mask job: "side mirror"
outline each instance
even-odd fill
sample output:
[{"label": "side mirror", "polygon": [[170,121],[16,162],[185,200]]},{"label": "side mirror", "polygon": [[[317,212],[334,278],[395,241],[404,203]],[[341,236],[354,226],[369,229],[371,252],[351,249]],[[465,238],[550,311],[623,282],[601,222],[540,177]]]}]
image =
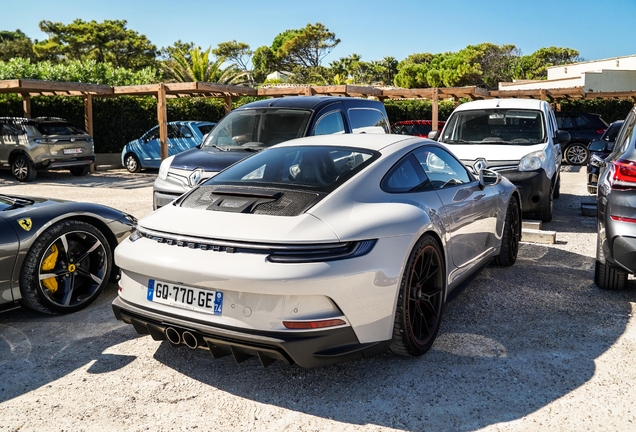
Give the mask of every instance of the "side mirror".
[{"label": "side mirror", "polygon": [[570,140],[571,138],[571,134],[570,136],[569,132],[562,130],[557,130],[556,135],[556,141],[558,141],[560,143],[566,142]]},{"label": "side mirror", "polygon": [[601,140],[597,140],[590,143],[588,148],[590,152],[604,152],[608,150],[607,142]]},{"label": "side mirror", "polygon": [[488,169],[484,169],[479,172],[479,182],[482,187],[489,186],[493,186],[498,184],[501,182],[502,178],[501,174]]},{"label": "side mirror", "polygon": [[435,131],[432,131],[427,134],[428,139],[435,140],[435,141],[439,138],[440,134],[440,131],[439,130]]}]

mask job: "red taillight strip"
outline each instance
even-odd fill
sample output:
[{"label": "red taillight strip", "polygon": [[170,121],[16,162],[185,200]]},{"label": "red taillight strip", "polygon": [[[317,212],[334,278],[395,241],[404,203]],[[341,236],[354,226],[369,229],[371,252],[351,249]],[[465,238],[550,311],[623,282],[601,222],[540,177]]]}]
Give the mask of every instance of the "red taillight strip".
[{"label": "red taillight strip", "polygon": [[328,319],[330,320],[310,321],[283,321],[284,326],[289,329],[313,329],[330,327],[342,325],[346,324],[345,320],[337,319]]},{"label": "red taillight strip", "polygon": [[636,223],[636,218],[623,217],[619,216],[611,215],[611,219],[617,221],[632,223]]},{"label": "red taillight strip", "polygon": [[636,162],[628,160],[621,159],[613,162],[613,172],[610,183],[612,187],[618,186],[619,187],[623,187],[632,188],[636,187]]}]

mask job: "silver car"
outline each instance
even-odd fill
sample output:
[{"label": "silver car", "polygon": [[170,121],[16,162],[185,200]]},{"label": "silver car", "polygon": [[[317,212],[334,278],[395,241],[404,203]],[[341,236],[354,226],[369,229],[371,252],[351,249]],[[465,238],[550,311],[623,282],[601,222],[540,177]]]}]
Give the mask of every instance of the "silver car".
[{"label": "silver car", "polygon": [[17,181],[24,182],[34,181],[38,170],[59,169],[69,169],[74,176],[83,176],[89,173],[90,165],[95,161],[93,140],[91,136],[64,119],[47,117],[33,119],[6,117],[0,119],[0,168],[9,168]]}]

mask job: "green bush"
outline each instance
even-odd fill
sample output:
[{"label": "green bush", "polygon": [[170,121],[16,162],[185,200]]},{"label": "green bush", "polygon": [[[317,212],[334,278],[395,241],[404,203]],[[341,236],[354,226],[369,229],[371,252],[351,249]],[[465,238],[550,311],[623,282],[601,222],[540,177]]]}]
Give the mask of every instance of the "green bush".
[{"label": "green bush", "polygon": [[[431,120],[432,116],[432,102],[429,100],[385,100],[384,103],[390,122],[394,123],[398,121],[409,120]],[[447,101],[439,101],[438,110],[438,120],[446,120],[455,108],[455,103]]]},{"label": "green bush", "polygon": [[634,107],[634,102],[628,99],[610,100],[595,99],[593,100],[566,100],[561,102],[561,111],[585,112],[599,114],[608,123],[625,119],[631,108]]}]

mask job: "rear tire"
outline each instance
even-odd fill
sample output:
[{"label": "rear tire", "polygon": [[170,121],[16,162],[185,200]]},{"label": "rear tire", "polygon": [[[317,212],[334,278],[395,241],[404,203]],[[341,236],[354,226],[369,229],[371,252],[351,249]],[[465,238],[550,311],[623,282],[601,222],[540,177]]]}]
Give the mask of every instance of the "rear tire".
[{"label": "rear tire", "polygon": [[70,168],[70,173],[74,176],[84,176],[88,174],[90,170],[90,166],[89,165],[85,165],[83,166],[79,166]]},{"label": "rear tire", "polygon": [[36,177],[37,173],[28,157],[22,154],[18,154],[13,160],[11,164],[11,170],[14,177],[17,181],[22,182],[29,182],[33,181]]},{"label": "rear tire", "polygon": [[424,235],[418,241],[409,256],[400,287],[395,317],[392,342],[390,348],[393,353],[406,356],[420,356],[429,350],[436,338],[441,323],[446,285],[446,277],[442,250],[434,238],[429,235]]},{"label": "rear tire", "polygon": [[569,145],[565,150],[565,158],[566,162],[570,165],[585,165],[589,158],[589,152],[586,145],[584,143],[580,143],[576,142]]},{"label": "rear tire", "polygon": [[557,178],[555,186],[553,195],[554,197],[554,199],[558,199],[560,196],[560,188],[561,186],[560,173],[557,173]]},{"label": "rear tire", "polygon": [[597,260],[595,263],[595,273],[594,282],[600,289],[611,290],[622,290],[627,288],[628,273],[621,269],[614,267],[612,267]]},{"label": "rear tire", "polygon": [[505,266],[511,266],[516,262],[521,236],[520,209],[516,199],[512,197],[507,210],[502,238],[500,253],[494,260],[494,265]]}]

